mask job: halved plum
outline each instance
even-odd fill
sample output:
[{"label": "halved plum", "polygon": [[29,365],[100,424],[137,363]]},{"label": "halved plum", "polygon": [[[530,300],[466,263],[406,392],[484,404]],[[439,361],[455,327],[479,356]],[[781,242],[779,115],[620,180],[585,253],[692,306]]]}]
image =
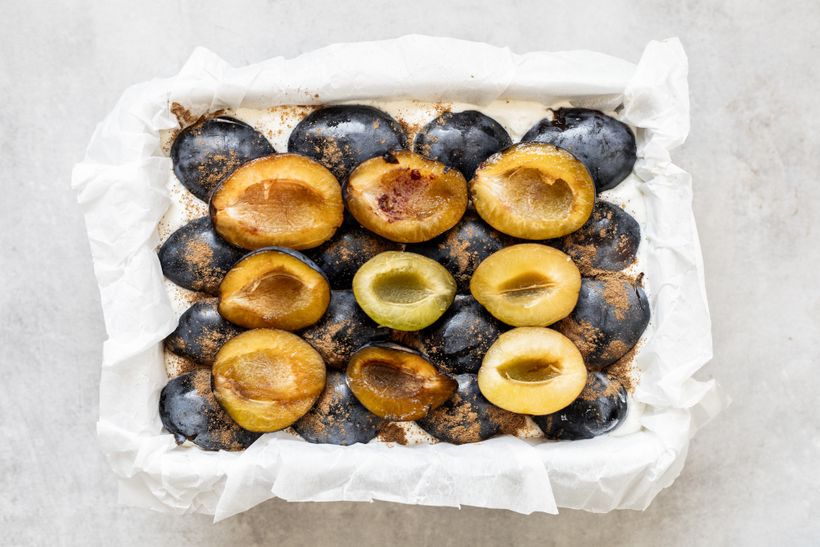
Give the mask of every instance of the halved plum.
[{"label": "halved plum", "polygon": [[466,209],[468,200],[466,180],[460,172],[445,165],[409,151],[396,151],[365,161],[352,172],[345,188],[345,199],[349,211],[360,224],[369,230],[388,239],[402,243],[415,243],[429,240],[452,228],[462,217]]},{"label": "halved plum", "polygon": [[366,346],[357,351],[351,358],[347,368],[347,383],[355,396],[371,413],[386,419],[396,421],[413,421],[426,416],[430,410],[439,406],[449,398],[457,387],[457,383],[449,377],[437,371],[435,367],[418,353],[408,348],[389,343],[374,343]]},{"label": "halved plum", "polygon": [[422,155],[441,162],[450,167],[461,171],[467,180],[472,178],[478,165],[491,155],[511,145],[512,141],[508,133],[498,122],[486,115],[474,109],[460,112],[445,112],[425,126],[415,137],[414,150]]},{"label": "halved plum", "polygon": [[522,137],[522,142],[538,142],[552,144],[568,151],[586,166],[593,178],[598,192],[614,188],[630,174],[636,161],[636,141],[632,130],[625,124],[596,110],[577,108],[561,108],[553,112],[553,119],[546,118],[541,120]]},{"label": "halved plum", "polygon": [[425,354],[442,371],[453,374],[468,373],[477,373],[485,353],[502,332],[502,325],[491,315],[470,295],[457,295],[452,305],[437,322],[420,333],[420,345]]},{"label": "halved plum", "polygon": [[633,217],[616,205],[599,200],[596,204],[592,214],[587,223],[575,232],[566,236],[562,243],[563,250],[575,260],[581,270],[589,273],[595,270],[618,271],[629,267],[635,260],[641,237],[639,224]]},{"label": "halved plum", "polygon": [[218,312],[216,299],[209,299],[196,302],[181,315],[177,328],[165,339],[165,347],[174,354],[187,358],[199,365],[211,366],[217,353],[223,344],[244,330],[225,320]]},{"label": "halved plum", "polygon": [[324,165],[341,181],[346,181],[349,174],[354,167],[368,159],[379,156],[391,151],[406,148],[407,138],[400,124],[388,114],[374,107],[363,105],[333,105],[316,110],[306,117],[293,129],[288,142],[288,151],[310,157]]},{"label": "halved plum", "polygon": [[342,291],[332,291],[329,307],[320,321],[302,332],[301,336],[320,353],[328,366],[343,369],[347,366],[348,360],[357,349],[375,340],[386,338],[390,334],[387,328],[377,326],[361,309],[357,304],[353,292],[349,290]]},{"label": "halved plum", "polygon": [[577,399],[559,412],[544,416],[533,416],[534,421],[542,430],[547,438],[557,440],[568,440],[589,439],[609,432],[617,428],[624,420],[628,411],[627,400],[627,393],[620,381],[601,372],[591,372],[588,376],[587,384]]},{"label": "halved plum", "polygon": [[208,217],[203,217],[191,221],[171,234],[161,247],[158,253],[160,264],[164,275],[178,286],[191,290],[204,292],[213,295],[218,293],[219,285],[229,269],[244,255],[244,251],[231,245],[216,233]]},{"label": "halved plum", "polygon": [[161,391],[159,403],[159,412],[162,424],[174,437],[178,445],[187,440],[206,450],[241,450],[251,445],[260,435],[242,428],[226,413],[216,400],[212,391],[211,372],[206,369],[196,369],[171,379]]},{"label": "halved plum", "polygon": [[533,327],[521,327],[503,333],[491,347],[486,354],[478,374],[478,384],[483,395],[493,404],[508,411],[521,414],[542,415],[554,413],[572,403],[582,391],[586,383],[587,371],[578,348],[566,337],[552,329]]},{"label": "halved plum", "polygon": [[483,261],[475,271],[470,284],[472,294],[494,317],[512,326],[547,326],[569,315],[576,304],[581,284],[580,272],[569,256],[558,250],[545,245],[529,243],[507,247],[495,253]]},{"label": "halved plum", "polygon": [[455,281],[445,268],[433,260],[418,254],[406,252],[389,251],[380,254],[370,260],[361,267],[353,278],[353,290],[356,300],[365,313],[378,324],[402,331],[415,331],[431,325],[443,314],[453,301],[456,291]]},{"label": "halved plum", "polygon": [[216,231],[232,244],[247,249],[256,249],[269,246],[282,246],[297,249],[307,249],[317,246],[331,238],[343,221],[344,207],[340,185],[332,173],[320,164],[306,157],[293,154],[280,154],[257,159],[238,168],[215,189],[210,201],[210,214]]},{"label": "halved plum", "polygon": [[628,352],[638,341],[649,323],[650,315],[649,303],[642,287],[624,276],[613,274],[598,278],[583,278],[577,304],[571,314],[555,327],[572,340],[582,353],[587,366],[591,370],[600,370],[616,362]]},{"label": "halved plum", "polygon": [[523,143],[515,145],[492,156],[481,164],[470,184],[474,207],[479,215],[489,224],[503,233],[523,239],[540,240],[560,237],[576,230],[584,224],[591,214],[595,199],[595,186],[589,173],[582,163],[568,152],[550,144],[532,143]]},{"label": "halved plum", "polygon": [[325,366],[319,353],[306,342],[294,334],[282,330],[264,329],[254,329],[243,333],[229,340],[219,351],[213,367],[213,382],[215,395],[220,404],[239,425],[250,431],[261,432],[277,431],[289,426],[309,411],[324,389],[326,376]]},{"label": "halved plum", "polygon": [[198,198],[208,202],[212,190],[226,177],[243,164],[254,159],[275,153],[274,149],[264,136],[249,125],[234,118],[223,116],[204,120],[182,130],[174,140],[171,151],[174,172],[181,183]]},{"label": "halved plum", "polygon": [[229,271],[220,286],[219,313],[233,323],[248,328],[277,328],[287,330],[298,330],[316,323],[325,312],[330,301],[330,288],[327,280],[319,268],[302,254],[289,249],[269,247],[248,254]]},{"label": "halved plum", "polygon": [[348,446],[357,443],[366,443],[375,438],[383,421],[364,407],[354,396],[348,385],[344,373],[329,370],[324,391],[310,411],[293,424],[294,430],[310,443],[322,443]]}]

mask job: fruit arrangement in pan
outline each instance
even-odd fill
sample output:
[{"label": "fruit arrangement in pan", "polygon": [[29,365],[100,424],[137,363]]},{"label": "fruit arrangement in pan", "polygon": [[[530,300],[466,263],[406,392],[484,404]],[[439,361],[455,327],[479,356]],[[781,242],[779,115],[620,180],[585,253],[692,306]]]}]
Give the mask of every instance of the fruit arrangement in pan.
[{"label": "fruit arrangement in pan", "polygon": [[315,109],[292,130],[286,151],[276,151],[261,132],[234,117],[216,116],[197,121],[177,134],[170,153],[178,182],[207,204],[210,215],[192,220],[171,234],[158,251],[163,274],[176,285],[203,294],[181,317],[177,329],[165,339],[165,348],[196,367],[170,380],[160,395],[159,413],[164,426],[180,443],[190,441],[206,450],[241,450],[262,434],[290,427],[308,442],[346,445],[373,440],[389,422],[413,421],[437,440],[458,444],[476,442],[510,430],[507,426],[529,415],[549,440],[586,439],[612,431],[626,418],[628,398],[623,379],[610,370],[633,349],[649,322],[649,305],[640,281],[624,273],[635,260],[641,236],[638,222],[618,206],[596,196],[627,178],[636,160],[635,137],[628,126],[594,109],[562,108],[540,121],[515,145],[501,124],[479,111],[445,112],[420,129],[412,143],[396,119],[371,105],[337,105]]}]

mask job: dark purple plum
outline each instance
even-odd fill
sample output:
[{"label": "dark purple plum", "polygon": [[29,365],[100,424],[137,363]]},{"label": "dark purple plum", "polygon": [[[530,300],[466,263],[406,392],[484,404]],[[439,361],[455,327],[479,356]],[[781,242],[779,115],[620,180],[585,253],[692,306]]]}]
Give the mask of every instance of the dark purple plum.
[{"label": "dark purple plum", "polygon": [[589,439],[612,431],[622,423],[627,413],[627,393],[620,381],[601,372],[593,372],[588,375],[587,384],[577,399],[568,406],[556,413],[544,416],[534,416],[533,420],[542,430],[548,439],[559,440],[570,440]]},{"label": "dark purple plum", "polygon": [[217,308],[218,302],[215,298],[201,301],[195,303],[181,315],[177,328],[165,339],[165,347],[174,354],[187,358],[199,365],[209,366],[213,364],[216,354],[225,342],[243,331],[243,329],[234,325],[226,320],[219,314]]},{"label": "dark purple plum", "polygon": [[472,178],[478,165],[491,155],[512,144],[511,138],[505,129],[496,121],[483,113],[473,110],[460,112],[446,112],[429,123],[417,134],[414,144],[414,150],[423,155],[441,162],[450,167],[461,171],[467,180]]},{"label": "dark purple plum", "polygon": [[332,239],[316,249],[308,253],[327,276],[333,289],[351,289],[353,276],[363,264],[381,252],[401,250],[401,245],[380,237],[363,228],[352,220],[347,220]]},{"label": "dark purple plum", "polygon": [[571,315],[557,324],[557,329],[573,341],[583,356],[588,369],[593,370],[600,370],[614,363],[622,357],[637,343],[648,324],[650,317],[649,303],[642,287],[623,276],[610,274],[601,278],[583,278],[577,304]]},{"label": "dark purple plum", "polygon": [[388,114],[374,107],[362,105],[336,105],[322,108],[311,113],[296,126],[289,137],[288,151],[310,157],[327,167],[337,178],[340,182],[344,183],[352,169],[365,160],[382,155],[394,150],[406,148],[407,137],[400,124]]},{"label": "dark purple plum", "polygon": [[200,291],[212,295],[218,294],[219,285],[227,272],[246,252],[229,244],[216,233],[208,216],[193,220],[172,233],[159,250],[159,258],[163,273],[170,280],[181,287],[195,291]]},{"label": "dark purple plum", "polygon": [[346,382],[344,373],[328,371],[325,389],[309,412],[292,425],[293,429],[306,440],[312,443],[322,443],[348,446],[357,443],[367,443],[376,436],[383,420],[368,411],[353,395]]},{"label": "dark purple plum", "polygon": [[511,244],[512,239],[491,228],[476,215],[468,212],[457,225],[442,235],[430,241],[412,246],[406,250],[421,254],[439,262],[452,274],[456,282],[458,293],[469,293],[470,280],[479,263],[492,254],[507,245]]},{"label": "dark purple plum", "polygon": [[198,198],[204,201],[208,201],[213,188],[237,168],[248,161],[275,153],[274,149],[263,135],[244,122],[228,117],[217,117],[201,121],[182,130],[174,141],[171,151],[174,172],[181,183]]},{"label": "dark purple plum", "polygon": [[159,403],[159,413],[163,425],[174,437],[177,443],[181,444],[187,440],[206,450],[242,450],[251,445],[260,435],[246,430],[237,425],[216,401],[212,391],[211,372],[206,369],[197,369],[171,379],[162,390]]},{"label": "dark purple plum", "polygon": [[437,322],[419,333],[420,346],[429,359],[442,371],[453,374],[468,373],[477,373],[485,353],[501,333],[503,328],[502,324],[491,315],[471,295],[457,295],[452,305]]},{"label": "dark purple plum", "polygon": [[351,290],[333,290],[331,294],[330,305],[321,320],[302,332],[301,336],[319,352],[327,365],[344,370],[351,355],[359,348],[373,341],[386,338],[389,334],[389,330],[374,323],[359,307]]},{"label": "dark purple plum", "polygon": [[580,229],[564,238],[562,245],[563,251],[572,257],[582,271],[596,270],[619,271],[628,267],[634,262],[641,238],[640,226],[636,220],[621,208],[611,203],[598,200],[589,219]]},{"label": "dark purple plum", "polygon": [[632,130],[625,124],[596,110],[577,108],[560,108],[555,110],[553,119],[543,118],[522,137],[522,142],[538,142],[552,144],[568,151],[581,161],[586,166],[594,180],[598,193],[613,188],[630,174],[636,161],[636,141]]}]

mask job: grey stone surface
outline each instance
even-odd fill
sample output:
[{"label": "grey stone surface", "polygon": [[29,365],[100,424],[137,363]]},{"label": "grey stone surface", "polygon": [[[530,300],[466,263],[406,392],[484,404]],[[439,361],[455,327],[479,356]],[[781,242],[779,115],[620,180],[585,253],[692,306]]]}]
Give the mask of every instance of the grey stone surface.
[{"label": "grey stone surface", "polygon": [[[425,545],[816,545],[820,538],[820,436],[817,413],[820,299],[817,288],[820,249],[815,240],[820,212],[820,133],[816,130],[820,4],[808,1],[726,0],[557,2],[458,0],[377,1],[144,1],[1,1],[0,6],[0,235],[0,544],[87,545],[384,545],[398,543]],[[208,46],[236,65],[279,55],[290,56],[334,42],[393,37],[412,32],[452,36],[511,46],[514,51],[588,48],[636,60],[649,39],[680,35],[690,57],[693,120],[691,137],[675,159],[695,176],[695,208],[703,243],[717,355],[701,377],[716,376],[736,402],[692,442],[688,465],[675,485],[661,494],[647,511],[597,515],[565,510],[558,516],[523,516],[502,511],[413,507],[386,503],[290,504],[275,500],[214,526],[203,516],[170,516],[117,506],[114,477],[96,447],[97,390],[104,329],[83,222],[68,183],[72,165],[81,158],[91,132],[128,84],[175,73],[195,45]]]}]

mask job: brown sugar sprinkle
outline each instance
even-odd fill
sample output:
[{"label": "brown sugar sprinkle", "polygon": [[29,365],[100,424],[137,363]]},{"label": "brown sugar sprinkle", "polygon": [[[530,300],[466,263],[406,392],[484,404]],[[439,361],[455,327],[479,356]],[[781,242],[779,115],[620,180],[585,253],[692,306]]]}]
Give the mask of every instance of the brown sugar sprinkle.
[{"label": "brown sugar sprinkle", "polygon": [[417,133],[421,130],[422,126],[420,124],[408,122],[407,120],[402,117],[397,117],[396,120],[402,127],[406,135],[407,135],[408,143],[412,143]]},{"label": "brown sugar sprinkle", "polygon": [[221,271],[213,267],[212,263],[213,257],[213,249],[206,243],[200,240],[192,239],[187,242],[185,255],[188,261],[192,264],[198,275],[202,280],[203,287],[216,286],[220,283],[223,276]]},{"label": "brown sugar sprinkle", "polygon": [[624,278],[604,277],[604,289],[603,296],[606,303],[613,307],[616,319],[623,320],[628,309],[629,305],[629,299],[626,291],[629,290],[629,285],[626,284]]},{"label": "brown sugar sprinkle", "polygon": [[594,353],[597,348],[599,343],[603,336],[601,332],[587,321],[576,322],[571,316],[560,321],[555,327],[560,332],[572,341],[584,355]]},{"label": "brown sugar sprinkle", "polygon": [[172,102],[169,107],[170,111],[177,119],[180,127],[183,128],[197,121],[198,117],[193,115],[190,111],[178,102]]},{"label": "brown sugar sprinkle", "polygon": [[164,353],[164,359],[166,371],[169,378],[173,378],[191,371],[201,368],[191,361],[185,358],[179,356],[166,350]]},{"label": "brown sugar sprinkle", "polygon": [[618,380],[628,393],[633,393],[637,385],[636,373],[638,372],[634,364],[635,357],[638,352],[639,343],[631,349],[616,362],[605,369],[606,373],[611,377]]},{"label": "brown sugar sprinkle", "polygon": [[402,427],[402,426],[395,422],[387,422],[380,428],[378,437],[380,441],[391,443],[397,443],[403,445],[407,445],[409,441],[407,440],[406,432]]},{"label": "brown sugar sprinkle", "polygon": [[523,415],[510,412],[493,406],[489,409],[492,421],[499,426],[499,433],[504,434],[517,435],[528,426],[527,417]]}]

